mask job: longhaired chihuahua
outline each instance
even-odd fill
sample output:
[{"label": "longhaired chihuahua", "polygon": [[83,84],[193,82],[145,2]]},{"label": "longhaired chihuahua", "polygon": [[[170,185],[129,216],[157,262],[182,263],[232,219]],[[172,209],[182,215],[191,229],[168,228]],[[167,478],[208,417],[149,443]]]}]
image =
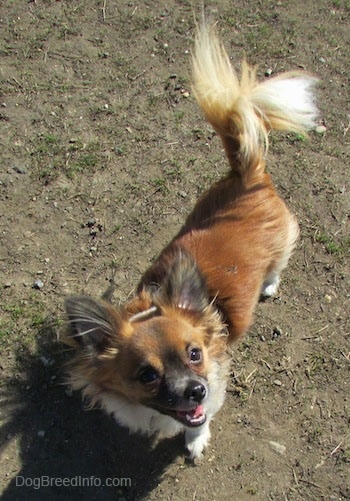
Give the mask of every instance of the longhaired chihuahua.
[{"label": "longhaired chihuahua", "polygon": [[210,421],[223,405],[229,370],[228,346],[245,333],[251,324],[254,309],[260,297],[271,297],[277,292],[281,272],[286,266],[298,236],[298,225],[295,218],[277,194],[265,167],[269,130],[304,132],[315,125],[317,111],[312,90],[316,79],[303,72],[287,72],[259,83],[253,68],[243,62],[240,80],[213,29],[204,22],[197,30],[193,58],[193,93],[207,120],[221,138],[231,169],[228,175],[214,184],[199,200],[180,231],[141,278],[135,296],[118,310],[109,303],[84,296],[69,297],[65,302],[70,326],[65,340],[77,350],[69,369],[69,382],[73,389],[81,389],[91,406],[98,405],[131,431],[167,437],[184,432],[186,445],[191,458],[199,458],[210,439]]}]

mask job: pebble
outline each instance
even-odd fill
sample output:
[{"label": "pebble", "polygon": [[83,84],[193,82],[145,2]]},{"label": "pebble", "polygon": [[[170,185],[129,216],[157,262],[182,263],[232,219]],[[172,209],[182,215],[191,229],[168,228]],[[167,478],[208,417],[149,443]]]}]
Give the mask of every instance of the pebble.
[{"label": "pebble", "polygon": [[45,436],[45,431],[43,430],[39,430],[37,434],[39,438],[44,438]]},{"label": "pebble", "polygon": [[88,220],[86,224],[89,228],[93,227],[95,225],[96,221],[96,219],[94,218],[92,218]]},{"label": "pebble", "polygon": [[332,299],[332,296],[331,296],[327,294],[324,296],[324,298],[327,303],[331,303]]},{"label": "pebble", "polygon": [[48,367],[52,365],[53,364],[53,360],[50,359],[44,356],[42,356],[41,355],[40,360],[44,367]]},{"label": "pebble", "polygon": [[319,125],[315,127],[315,132],[319,134],[324,134],[327,130],[326,126],[323,125]]},{"label": "pebble", "polygon": [[273,441],[269,441],[269,443],[273,450],[277,452],[282,455],[286,452],[286,446],[283,445],[278,443],[278,442]]},{"label": "pebble", "polygon": [[14,167],[13,168],[13,169],[16,173],[21,174],[26,174],[26,170],[25,169],[21,167],[16,166]]},{"label": "pebble", "polygon": [[282,382],[280,380],[276,379],[272,382],[277,386],[282,386]]},{"label": "pebble", "polygon": [[36,279],[33,284],[33,288],[36,289],[41,290],[44,286],[44,284],[42,280],[38,279]]},{"label": "pebble", "polygon": [[276,338],[282,335],[282,331],[279,326],[277,326],[273,328],[273,338]]},{"label": "pebble", "polygon": [[271,68],[267,68],[269,69],[266,69],[265,74],[266,77],[270,77],[271,76],[273,72]]}]

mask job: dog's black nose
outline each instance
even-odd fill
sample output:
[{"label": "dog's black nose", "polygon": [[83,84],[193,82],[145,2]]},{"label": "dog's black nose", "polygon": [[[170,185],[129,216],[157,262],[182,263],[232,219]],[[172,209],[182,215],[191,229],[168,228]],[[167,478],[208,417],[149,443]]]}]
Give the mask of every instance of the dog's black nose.
[{"label": "dog's black nose", "polygon": [[205,386],[201,383],[197,381],[190,381],[187,386],[185,390],[184,395],[187,400],[199,403],[205,398],[206,394],[206,390]]}]

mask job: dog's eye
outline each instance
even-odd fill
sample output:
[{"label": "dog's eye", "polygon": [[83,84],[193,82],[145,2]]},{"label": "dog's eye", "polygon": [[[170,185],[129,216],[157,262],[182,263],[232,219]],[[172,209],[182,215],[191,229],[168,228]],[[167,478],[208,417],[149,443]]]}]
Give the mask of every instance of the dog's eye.
[{"label": "dog's eye", "polygon": [[198,348],[193,348],[193,347],[189,349],[189,357],[191,362],[197,364],[201,362],[202,358],[202,351]]},{"label": "dog's eye", "polygon": [[151,383],[155,381],[159,378],[159,374],[158,371],[151,366],[147,366],[142,369],[139,374],[138,378],[143,384],[147,384]]}]

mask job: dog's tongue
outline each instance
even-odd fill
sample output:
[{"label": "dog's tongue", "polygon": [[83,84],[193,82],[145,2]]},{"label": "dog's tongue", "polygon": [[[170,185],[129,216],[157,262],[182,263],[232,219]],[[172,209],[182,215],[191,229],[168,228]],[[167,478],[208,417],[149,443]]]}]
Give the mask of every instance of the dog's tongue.
[{"label": "dog's tongue", "polygon": [[185,418],[186,421],[190,424],[201,424],[205,419],[205,411],[203,405],[199,405],[195,408],[190,410],[184,411],[177,411],[177,413],[180,417]]}]

